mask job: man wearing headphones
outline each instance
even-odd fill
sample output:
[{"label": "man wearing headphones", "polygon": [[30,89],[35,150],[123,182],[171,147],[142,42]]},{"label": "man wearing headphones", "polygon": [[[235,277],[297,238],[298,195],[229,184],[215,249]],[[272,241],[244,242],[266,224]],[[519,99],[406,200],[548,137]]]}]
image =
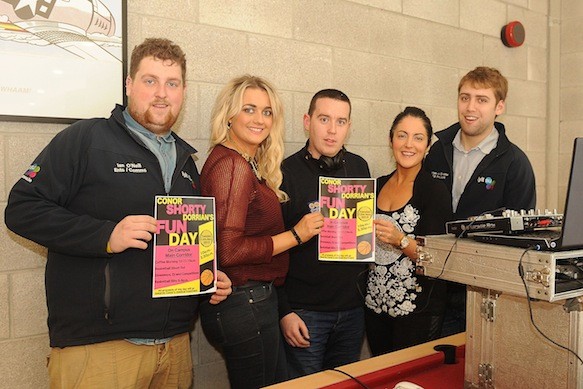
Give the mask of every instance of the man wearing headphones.
[{"label": "man wearing headphones", "polygon": [[[289,374],[293,378],[357,361],[360,355],[364,332],[363,298],[358,284],[364,285],[366,265],[357,263],[322,262],[318,260],[318,240],[315,236],[309,241],[290,250],[290,260],[289,271],[282,291],[278,292],[279,302],[280,326],[285,340]],[[303,117],[304,128],[309,134],[309,140],[301,150],[284,160],[282,168],[283,176],[282,188],[291,199],[282,205],[286,228],[293,227],[306,213],[319,211],[319,176],[346,178],[370,178],[369,164],[361,157],[345,150],[344,143],[351,126],[351,106],[349,98],[339,90],[325,89],[316,93],[312,98],[308,113]]]}]

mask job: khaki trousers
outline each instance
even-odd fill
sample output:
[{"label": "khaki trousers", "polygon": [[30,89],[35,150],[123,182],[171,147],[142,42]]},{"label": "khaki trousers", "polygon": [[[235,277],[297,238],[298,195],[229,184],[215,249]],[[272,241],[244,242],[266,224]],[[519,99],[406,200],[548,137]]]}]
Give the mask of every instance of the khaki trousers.
[{"label": "khaki trousers", "polygon": [[190,388],[192,383],[193,371],[189,334],[185,333],[174,337],[165,344],[151,345],[136,345],[125,340],[118,340],[88,345],[59,348],[52,348],[48,364],[51,389],[80,388],[103,389],[142,388]]}]

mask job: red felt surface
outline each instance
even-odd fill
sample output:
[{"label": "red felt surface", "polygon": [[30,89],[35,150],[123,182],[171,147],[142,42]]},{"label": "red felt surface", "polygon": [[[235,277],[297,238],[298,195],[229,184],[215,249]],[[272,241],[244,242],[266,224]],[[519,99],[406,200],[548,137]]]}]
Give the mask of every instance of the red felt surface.
[{"label": "red felt surface", "polygon": [[[464,387],[465,346],[459,346],[456,351],[456,363],[449,365],[444,364],[444,357],[443,353],[439,352],[404,363],[357,377],[363,384],[372,389],[380,389],[382,388],[393,389],[398,382],[405,381],[412,382],[426,389],[455,389]],[[324,387],[327,389],[343,389],[362,388],[362,386],[353,380],[349,379],[345,381]]]}]

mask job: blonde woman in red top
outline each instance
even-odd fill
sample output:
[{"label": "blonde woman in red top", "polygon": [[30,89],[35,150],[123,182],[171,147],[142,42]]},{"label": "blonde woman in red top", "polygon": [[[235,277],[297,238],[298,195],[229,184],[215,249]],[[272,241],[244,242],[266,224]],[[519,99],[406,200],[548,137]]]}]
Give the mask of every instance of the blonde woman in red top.
[{"label": "blonde woman in red top", "polygon": [[308,240],[319,232],[323,224],[323,217],[319,212],[307,215],[289,230],[285,230],[280,204],[289,198],[280,188],[282,177],[280,168],[283,157],[283,135],[284,131],[283,108],[279,96],[271,84],[262,78],[245,75],[230,81],[220,93],[213,108],[211,122],[211,152],[201,172],[202,194],[216,197],[218,254],[219,266],[233,281],[233,293],[218,307],[203,302],[201,309],[202,328],[210,342],[221,348],[225,356],[231,388],[255,388],[268,385],[286,379],[284,350],[280,335],[276,287],[282,285],[287,272],[289,260],[287,250]]}]

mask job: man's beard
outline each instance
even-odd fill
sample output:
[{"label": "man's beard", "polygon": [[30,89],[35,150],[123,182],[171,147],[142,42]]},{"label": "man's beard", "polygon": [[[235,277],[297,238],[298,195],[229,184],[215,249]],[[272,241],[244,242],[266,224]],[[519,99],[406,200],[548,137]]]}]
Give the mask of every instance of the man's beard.
[{"label": "man's beard", "polygon": [[161,118],[152,114],[149,107],[145,112],[139,112],[131,107],[128,107],[130,115],[141,125],[153,133],[158,134],[168,132],[177,120],[177,116],[174,116],[170,110],[163,118]]}]

